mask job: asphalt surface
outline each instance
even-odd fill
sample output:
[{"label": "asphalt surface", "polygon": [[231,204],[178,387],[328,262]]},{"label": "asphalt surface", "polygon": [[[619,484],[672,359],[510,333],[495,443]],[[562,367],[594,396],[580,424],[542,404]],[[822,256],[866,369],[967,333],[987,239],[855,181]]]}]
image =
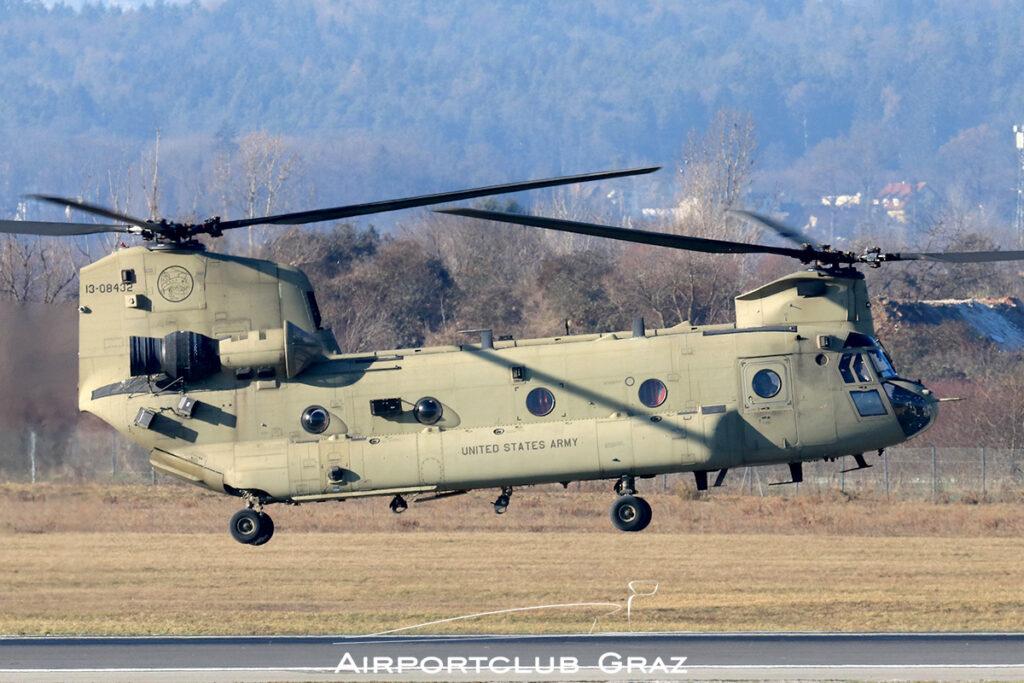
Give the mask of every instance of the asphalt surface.
[{"label": "asphalt surface", "polygon": [[0,681],[278,681],[365,680],[369,681],[524,680],[908,680],[1024,680],[1024,634],[1020,633],[848,634],[812,633],[761,633],[707,634],[685,633],[519,636],[420,636],[106,637],[0,637]]}]

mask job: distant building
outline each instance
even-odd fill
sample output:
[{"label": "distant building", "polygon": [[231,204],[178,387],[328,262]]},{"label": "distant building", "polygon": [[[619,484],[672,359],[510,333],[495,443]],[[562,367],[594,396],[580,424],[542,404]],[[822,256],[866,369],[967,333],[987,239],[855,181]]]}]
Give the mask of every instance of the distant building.
[{"label": "distant building", "polygon": [[863,194],[859,192],[854,195],[839,195],[823,196],[821,199],[821,205],[839,208],[860,206]]},{"label": "distant building", "polygon": [[889,218],[900,223],[906,223],[911,218],[910,213],[915,207],[923,204],[930,204],[934,197],[934,193],[925,182],[910,183],[904,182],[893,182],[886,185],[878,194],[873,202],[874,206],[885,212]]},{"label": "distant building", "polygon": [[675,222],[681,222],[697,214],[699,207],[699,200],[696,198],[683,198],[675,207],[669,208],[641,208],[641,215],[646,219],[666,219]]}]

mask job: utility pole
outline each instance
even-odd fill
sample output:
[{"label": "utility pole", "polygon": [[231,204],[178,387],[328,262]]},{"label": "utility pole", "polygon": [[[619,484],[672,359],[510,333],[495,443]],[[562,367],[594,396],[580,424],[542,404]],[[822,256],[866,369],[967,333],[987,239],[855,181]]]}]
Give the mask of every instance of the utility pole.
[{"label": "utility pole", "polygon": [[1013,130],[1015,134],[1015,141],[1018,158],[1018,174],[1017,197],[1015,220],[1015,230],[1020,244],[1024,247],[1024,125],[1014,125]]}]

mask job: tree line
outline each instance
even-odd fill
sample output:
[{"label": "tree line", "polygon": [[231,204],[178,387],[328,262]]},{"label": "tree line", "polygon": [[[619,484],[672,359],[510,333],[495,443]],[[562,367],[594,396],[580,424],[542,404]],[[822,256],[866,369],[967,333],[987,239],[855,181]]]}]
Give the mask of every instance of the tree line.
[{"label": "tree line", "polygon": [[[136,164],[159,128],[168,143],[164,163],[183,177],[206,178],[217,175],[220,153],[255,130],[287,131],[287,141],[310,165],[298,199],[345,203],[389,192],[415,194],[443,187],[669,160],[677,156],[690,129],[704,129],[720,109],[751,112],[763,140],[758,190],[813,206],[824,195],[864,193],[873,197],[889,180],[925,181],[942,195],[1007,222],[1013,213],[1016,165],[1010,125],[1024,121],[1024,84],[1018,76],[1024,29],[1015,4],[994,0],[966,3],[959,0],[800,0],[766,3],[751,0],[609,3],[595,0],[411,3],[245,2],[154,3],[133,9],[88,2],[79,10],[36,0],[0,0],[0,148],[0,213],[13,215],[20,194],[37,191],[105,198],[110,169]],[[168,188],[160,207],[167,216],[223,209],[223,202],[211,182]],[[653,180],[644,201],[671,200],[675,182]]]},{"label": "tree line", "polygon": [[[731,322],[735,295],[796,269],[796,262],[778,257],[694,253],[470,220],[423,210],[404,214],[395,230],[384,232],[367,222],[343,222],[325,226],[239,230],[211,244],[211,248],[289,263],[304,269],[315,286],[325,324],[333,329],[344,352],[474,342],[459,331],[489,327],[496,335],[520,338],[628,330],[634,317],[644,317],[649,327]],[[496,197],[477,203],[486,208],[624,225],[717,239],[769,242],[775,238],[737,219],[731,209],[748,208],[760,145],[758,131],[750,115],[722,110],[707,128],[691,132],[672,172],[679,178],[677,210],[643,220],[614,213],[605,199],[611,187],[547,191],[535,205],[524,207],[515,199]],[[941,395],[966,399],[943,407],[943,417],[928,438],[944,445],[988,444],[994,447],[1024,448],[1024,360],[1019,352],[1001,352],[994,343],[955,323],[909,329],[879,318],[879,332],[904,377],[921,378]],[[17,309],[8,309],[9,327],[23,330],[21,337],[45,338],[59,319],[69,363],[41,363],[33,343],[9,343],[5,380],[26,388],[28,397],[4,409],[7,427],[32,425],[40,429],[41,462],[54,469],[75,440],[76,418],[72,401],[52,401],[61,385],[73,395],[73,316],[33,309],[31,330],[25,326]],[[77,294],[77,268],[116,246],[115,241],[4,236],[0,241],[0,301],[68,306]],[[882,298],[911,299],[1022,295],[1018,264],[946,265],[894,264],[867,273],[877,311]],[[223,155],[219,191],[225,202],[247,207],[254,215],[275,211],[276,200],[302,185],[303,158],[282,147],[280,137],[263,132]],[[987,249],[996,247],[989,235],[972,231],[976,222],[950,220],[945,210],[926,232],[932,248]],[[152,199],[175,180],[163,177],[155,153],[135,190]],[[862,246],[892,243],[892,229],[861,236]],[[12,457],[22,456],[24,436],[19,430]],[[47,374],[63,366],[68,376],[57,382]]]}]

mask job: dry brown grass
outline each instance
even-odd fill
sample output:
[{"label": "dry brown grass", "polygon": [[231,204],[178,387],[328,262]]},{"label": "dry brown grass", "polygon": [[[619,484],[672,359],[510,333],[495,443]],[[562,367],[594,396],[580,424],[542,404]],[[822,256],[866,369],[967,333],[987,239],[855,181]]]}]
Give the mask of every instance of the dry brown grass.
[{"label": "dry brown grass", "polygon": [[[764,497],[720,493],[699,496],[685,486],[669,492],[656,491],[650,482],[642,482],[649,488],[640,491],[654,507],[654,520],[646,533],[730,534],[820,534],[874,536],[968,536],[1024,537],[1024,506],[1019,503],[978,503],[978,498],[936,504],[920,500],[885,501],[849,497],[837,492]],[[585,533],[607,533],[611,528],[607,510],[614,497],[605,482],[564,489],[559,485],[518,489],[505,516],[494,515],[490,504],[497,492],[479,490],[463,496],[412,505],[402,516],[389,513],[386,497],[295,506],[274,505],[267,508],[282,534],[301,532],[523,531]],[[192,486],[121,484],[43,484],[0,484],[0,534],[19,533],[157,531],[226,533],[228,517],[241,506],[240,499],[210,493]]]},{"label": "dry brown grass", "polygon": [[[7,535],[1,567],[4,596],[0,631],[7,633],[367,633],[448,617],[513,607],[576,602],[626,602],[628,581],[643,579],[659,582],[658,594],[634,600],[634,630],[1017,630],[1022,620],[1024,551],[1016,539],[834,537],[826,535],[563,534],[450,532],[404,533],[286,533],[262,549],[238,545],[223,534],[171,534],[159,538],[139,533]],[[498,616],[430,628],[430,632],[587,631],[593,618],[609,610],[576,608]],[[600,620],[598,630],[628,630],[623,613]]]},{"label": "dry brown grass", "polygon": [[[506,516],[493,515],[485,492],[417,506],[400,517],[388,512],[384,500],[272,508],[279,533],[266,547],[254,548],[234,543],[224,528],[238,502],[179,487],[0,486],[0,629],[2,633],[178,634],[201,633],[366,633],[464,614],[545,604],[607,601],[625,605],[629,580],[657,580],[658,594],[634,599],[634,630],[1019,630],[1024,622],[1024,513],[1020,506],[907,503],[888,505],[841,499],[722,498],[695,501],[673,493],[648,495],[657,515],[650,529],[638,535],[613,532],[606,516],[611,494],[541,491],[517,492]],[[566,608],[461,621],[428,629],[432,632],[587,631],[602,609]],[[598,620],[598,630],[628,630],[624,612]]]}]

